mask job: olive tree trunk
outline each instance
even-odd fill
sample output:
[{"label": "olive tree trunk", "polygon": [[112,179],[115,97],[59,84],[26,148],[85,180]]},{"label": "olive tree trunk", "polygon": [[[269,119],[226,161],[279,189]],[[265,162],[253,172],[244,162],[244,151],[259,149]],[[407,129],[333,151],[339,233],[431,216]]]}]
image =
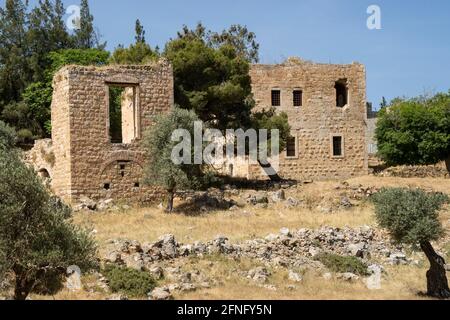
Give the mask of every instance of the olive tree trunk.
[{"label": "olive tree trunk", "polygon": [[25,301],[28,296],[32,290],[34,286],[35,282],[35,279],[29,279],[26,274],[26,272],[15,272],[15,281],[14,296],[14,300]]},{"label": "olive tree trunk", "polygon": [[174,197],[175,193],[173,189],[171,189],[167,191],[168,193],[167,205],[166,212],[168,213],[172,213],[173,211],[173,207]]},{"label": "olive tree trunk", "polygon": [[427,272],[427,295],[437,298],[441,299],[445,299],[450,298],[450,291],[446,274],[445,264],[445,260],[439,255],[435,251],[430,242],[427,241],[420,244],[421,248],[424,252],[428,259],[430,263],[430,268]]}]

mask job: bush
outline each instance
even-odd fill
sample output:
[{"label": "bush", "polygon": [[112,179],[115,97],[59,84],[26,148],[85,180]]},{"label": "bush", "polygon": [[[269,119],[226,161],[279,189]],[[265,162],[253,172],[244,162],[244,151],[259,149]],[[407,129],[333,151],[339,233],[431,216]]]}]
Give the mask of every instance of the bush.
[{"label": "bush", "polygon": [[324,253],[317,255],[315,259],[319,261],[325,265],[329,269],[334,272],[339,273],[348,273],[348,272],[363,276],[368,275],[367,265],[359,259],[355,257],[351,256],[344,256],[328,253]]},{"label": "bush", "polygon": [[0,148],[12,149],[15,145],[17,141],[17,136],[14,129],[9,126],[2,121],[0,121]]},{"label": "bush", "polygon": [[388,108],[384,108],[379,114],[376,131],[376,138],[378,142],[379,157],[389,165],[431,165],[445,160],[450,167],[450,92],[447,94],[442,93],[430,98],[418,98],[406,100],[396,99]]},{"label": "bush", "polygon": [[378,224],[389,231],[394,240],[398,242],[412,245],[416,245],[422,242],[438,240],[443,234],[443,229],[439,219],[439,210],[445,202],[449,201],[448,195],[440,193],[427,193],[422,190],[412,190],[404,188],[383,188],[379,193],[375,194],[372,198],[375,204],[375,211]]},{"label": "bush", "polygon": [[95,269],[98,264],[96,255],[97,249],[94,240],[88,233],[70,222],[71,210],[58,199],[49,195],[41,180],[33,170],[22,162],[19,156],[14,150],[10,151],[0,148],[0,278],[7,273],[15,273],[15,288],[14,299],[19,300],[25,300],[29,293],[35,290],[42,292],[53,292],[58,289],[58,277],[65,275],[68,266],[76,265],[84,271]]},{"label": "bush", "polygon": [[122,293],[127,295],[131,297],[141,297],[145,296],[156,286],[156,282],[151,275],[145,272],[129,268],[124,267],[120,267],[112,265],[107,265],[102,273],[108,280],[110,289],[114,292]]}]

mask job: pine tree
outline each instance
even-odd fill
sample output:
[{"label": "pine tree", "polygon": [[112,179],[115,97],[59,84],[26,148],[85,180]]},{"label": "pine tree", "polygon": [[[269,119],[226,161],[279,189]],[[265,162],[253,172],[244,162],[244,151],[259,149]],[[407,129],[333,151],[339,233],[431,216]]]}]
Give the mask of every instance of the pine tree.
[{"label": "pine tree", "polygon": [[135,29],[136,35],[135,37],[136,43],[144,43],[146,42],[145,37],[145,32],[144,28],[141,23],[139,19],[136,20]]},{"label": "pine tree", "polygon": [[76,44],[77,48],[83,49],[87,49],[92,48],[96,45],[96,35],[94,29],[93,21],[94,19],[90,12],[88,0],[81,0],[80,17],[80,29],[76,31],[75,38],[76,36]]},{"label": "pine tree", "polygon": [[0,8],[0,106],[9,102],[19,100],[21,94],[30,78],[28,62],[29,49],[27,45],[26,39],[27,21],[25,4],[20,0],[6,0],[4,8]]},{"label": "pine tree", "polygon": [[38,6],[32,10],[29,16],[29,28],[27,38],[31,51],[31,65],[34,81],[43,81],[45,76],[44,71],[49,67],[48,53],[57,50],[69,47],[69,35],[67,31],[63,20],[64,8],[60,0],[57,0],[54,5],[50,0],[40,0]]}]

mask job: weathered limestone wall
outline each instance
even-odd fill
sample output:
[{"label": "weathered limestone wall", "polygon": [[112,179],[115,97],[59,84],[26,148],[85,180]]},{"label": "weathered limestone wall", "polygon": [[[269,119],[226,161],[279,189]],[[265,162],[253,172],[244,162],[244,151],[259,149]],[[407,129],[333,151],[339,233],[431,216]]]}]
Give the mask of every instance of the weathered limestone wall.
[{"label": "weathered limestone wall", "polygon": [[[141,145],[142,134],[151,125],[155,115],[169,111],[173,105],[173,80],[172,69],[168,61],[162,60],[152,65],[138,66],[112,66],[102,67],[66,66],[55,75],[52,108],[52,135],[56,159],[53,187],[56,193],[72,203],[83,197],[94,199],[109,198],[131,201],[149,201],[161,195],[158,190],[144,186],[142,180],[142,168],[146,160]],[[136,93],[136,121],[137,136],[135,137],[134,120],[127,117],[123,141],[130,143],[116,144],[111,143],[109,133],[109,85],[117,85],[127,87],[133,87]],[[130,92],[126,90],[123,99],[130,99]]]},{"label": "weathered limestone wall", "polygon": [[69,92],[70,82],[68,68],[59,72],[54,76],[53,83],[53,92],[51,108],[52,130],[52,137],[53,151],[55,158],[55,162],[51,178],[52,188],[55,193],[62,198],[69,201],[72,195],[71,178],[71,151],[70,147],[71,135],[71,107],[69,99]]},{"label": "weathered limestone wall", "polygon": [[[252,89],[258,110],[271,108],[271,93],[273,89],[281,91],[281,106],[275,108],[287,113],[292,130],[291,134],[297,138],[297,157],[287,158],[284,152],[280,160],[280,175],[285,178],[300,179],[320,179],[343,178],[368,174],[368,160],[366,142],[366,78],[364,66],[358,63],[353,63],[349,65],[316,64],[295,59],[279,65],[253,65],[250,73],[252,80]],[[349,102],[344,108],[336,107],[336,97],[335,82],[341,79],[347,79]],[[332,150],[332,135],[342,135],[344,156],[334,158]],[[293,90],[303,90],[303,103],[301,107],[293,107]],[[261,170],[256,167],[251,170],[252,178],[259,178],[263,176]]]}]

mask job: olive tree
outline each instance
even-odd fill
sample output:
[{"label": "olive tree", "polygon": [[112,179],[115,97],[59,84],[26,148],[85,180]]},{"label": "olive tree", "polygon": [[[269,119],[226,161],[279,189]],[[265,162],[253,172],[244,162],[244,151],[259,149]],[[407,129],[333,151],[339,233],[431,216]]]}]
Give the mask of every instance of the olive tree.
[{"label": "olive tree", "polygon": [[443,236],[444,232],[443,228],[439,219],[439,211],[445,203],[449,201],[449,197],[441,193],[427,193],[421,189],[414,190],[399,188],[384,188],[373,197],[375,205],[376,218],[380,226],[387,229],[392,237],[396,242],[414,246],[419,246],[424,252],[430,263],[430,268],[427,273],[427,295],[438,298],[450,298],[450,291],[446,275],[445,261],[434,249],[431,242],[439,239]]},{"label": "olive tree", "polygon": [[190,111],[178,108],[174,108],[170,113],[157,116],[154,123],[146,133],[144,139],[144,144],[148,158],[148,162],[144,168],[145,182],[149,185],[157,186],[166,190],[167,194],[167,207],[166,211],[170,213],[173,211],[173,200],[177,189],[194,189],[201,186],[202,170],[201,165],[194,163],[193,159],[194,151],[194,147],[192,142],[190,160],[191,164],[187,163],[174,163],[172,155],[173,151],[180,141],[173,141],[172,136],[175,130],[179,129],[186,130],[190,137],[194,137],[194,122],[200,121],[194,111]]},{"label": "olive tree", "polygon": [[41,180],[34,171],[21,161],[18,152],[4,148],[0,148],[0,278],[6,273],[14,274],[15,278],[14,299],[23,301],[33,290],[53,276],[64,276],[69,266],[78,265],[84,272],[97,266],[96,249],[95,243],[89,234],[72,224],[70,220],[71,210],[58,199],[49,195]]}]

